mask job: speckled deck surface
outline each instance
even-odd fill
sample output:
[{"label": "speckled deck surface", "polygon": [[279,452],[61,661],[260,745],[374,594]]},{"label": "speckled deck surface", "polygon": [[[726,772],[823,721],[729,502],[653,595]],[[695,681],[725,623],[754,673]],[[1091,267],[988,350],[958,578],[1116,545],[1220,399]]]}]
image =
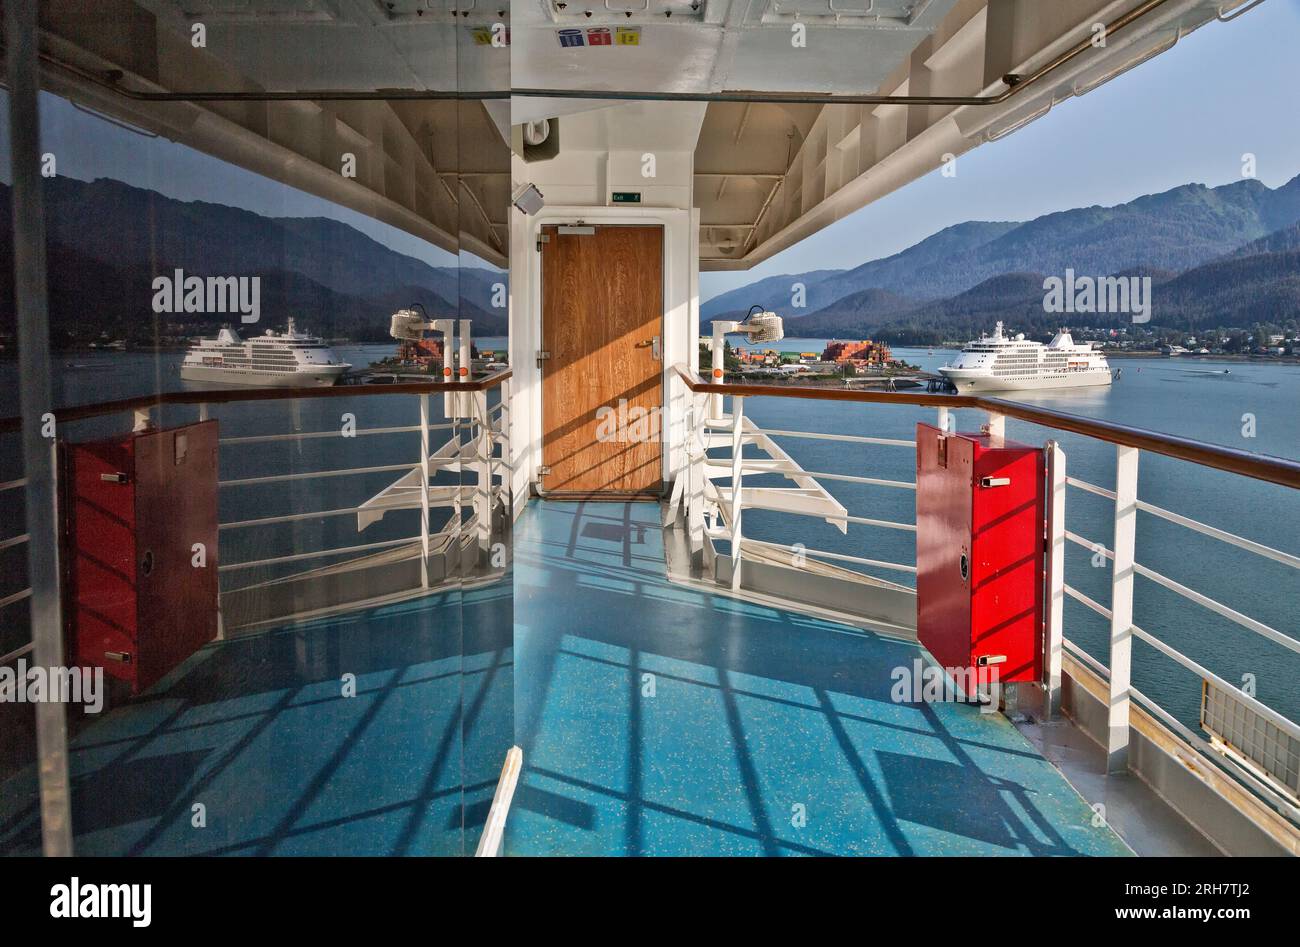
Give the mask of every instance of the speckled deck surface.
[{"label": "speckled deck surface", "polygon": [[[81,730],[69,747],[75,851],[78,855],[457,855],[472,852],[512,732],[509,681],[509,578],[493,587],[440,594],[208,646],[140,699],[109,711]],[[40,835],[34,766],[0,786],[0,852],[39,854]],[[355,697],[343,694],[343,675],[355,675]],[[204,826],[196,825],[194,805],[202,804]]]},{"label": "speckled deck surface", "polygon": [[1129,850],[1109,828],[1094,825],[1091,808],[1004,717],[954,703],[902,704],[890,700],[891,672],[920,656],[917,646],[840,625],[671,584],[666,579],[657,504],[534,502],[518,521],[515,534],[515,723],[526,766],[508,820],[504,854],[515,855],[869,855],[1123,855]]}]

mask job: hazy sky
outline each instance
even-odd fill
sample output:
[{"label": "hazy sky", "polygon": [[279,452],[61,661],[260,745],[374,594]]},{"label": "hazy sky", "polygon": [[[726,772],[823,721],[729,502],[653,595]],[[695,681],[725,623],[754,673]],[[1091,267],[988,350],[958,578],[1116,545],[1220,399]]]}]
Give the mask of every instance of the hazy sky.
[{"label": "hazy sky", "polygon": [[700,274],[703,300],[762,277],[827,268],[848,268],[901,251],[945,227],[968,220],[1027,220],[1055,211],[1089,205],[1113,205],[1190,182],[1218,185],[1239,179],[1243,152],[1257,155],[1257,177],[1273,188],[1300,172],[1300,0],[1270,0],[1231,23],[1212,22],[1179,41],[1174,48],[1085,95],[1061,103],[1039,120],[999,141],[980,146],[958,159],[956,178],[944,178],[936,171],[865,207],[748,271]]},{"label": "hazy sky", "polygon": [[[898,252],[946,226],[968,220],[1027,220],[1053,211],[1094,204],[1111,205],[1190,182],[1219,185],[1239,178],[1243,151],[1257,155],[1257,177],[1274,187],[1300,172],[1300,0],[1269,0],[1232,23],[1209,23],[1170,50],[1084,96],[1064,102],[1038,121],[998,142],[983,145],[958,159],[956,178],[943,178],[937,171],[864,208],[749,271],[701,274],[701,294],[704,299],[765,276],[832,267],[850,267]],[[166,140],[112,127],[52,95],[43,96],[43,150],[57,154],[59,173],[86,180],[106,175],[183,200],[203,200],[238,206],[269,216],[324,216],[344,221],[394,249],[436,265],[449,265],[455,258],[406,232]],[[8,180],[7,109],[0,109],[0,175]]]}]

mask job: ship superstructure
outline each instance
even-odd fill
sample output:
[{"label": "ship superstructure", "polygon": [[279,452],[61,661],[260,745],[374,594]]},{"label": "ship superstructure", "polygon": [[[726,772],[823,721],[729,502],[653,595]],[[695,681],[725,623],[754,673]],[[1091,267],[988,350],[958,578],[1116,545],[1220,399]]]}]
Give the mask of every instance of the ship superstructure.
[{"label": "ship superstructure", "polygon": [[1089,343],[1075,344],[1070,333],[1062,328],[1047,345],[1025,339],[1021,332],[1011,337],[1003,332],[1003,323],[999,321],[992,335],[969,342],[953,362],[938,370],[962,393],[1083,387],[1111,384],[1112,376],[1106,357]]},{"label": "ship superstructure", "polygon": [[230,327],[222,327],[215,339],[201,339],[189,349],[181,366],[181,377],[187,381],[229,383],[272,387],[283,386],[332,385],[351,368],[320,337],[298,332],[291,317],[284,334],[269,330],[263,335],[245,341]]}]

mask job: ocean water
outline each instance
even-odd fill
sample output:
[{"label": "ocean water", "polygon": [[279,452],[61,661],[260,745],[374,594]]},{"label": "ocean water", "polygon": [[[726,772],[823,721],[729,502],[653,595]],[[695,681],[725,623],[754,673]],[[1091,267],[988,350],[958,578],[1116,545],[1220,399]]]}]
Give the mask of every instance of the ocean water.
[{"label": "ocean water", "polygon": [[[1123,377],[1110,388],[1016,394],[1016,399],[1042,407],[1300,460],[1300,366],[1230,361],[1117,358]],[[1137,559],[1145,565],[1296,639],[1300,581],[1297,571],[1143,513],[1138,516]],[[1300,656],[1140,577],[1136,580],[1135,622],[1148,631],[1236,684],[1253,674],[1257,697],[1300,721]],[[1144,452],[1139,469],[1139,496],[1150,503],[1300,556],[1300,497],[1284,488]],[[413,462],[418,456],[416,433],[227,446],[220,457],[222,479]],[[337,430],[350,413],[359,428],[411,425],[419,418],[416,398],[394,395],[219,406],[212,410],[230,436]],[[69,405],[181,389],[178,353],[59,354],[55,367],[55,403]],[[746,412],[763,427],[912,439],[917,421],[936,422],[936,410],[923,407],[824,403],[772,396],[746,398]],[[222,562],[243,561],[298,550],[383,541],[417,533],[416,511],[397,511],[359,533],[351,515],[222,532]],[[395,472],[224,488],[219,499],[222,521],[356,506],[397,478]],[[747,536],[905,564],[915,563],[912,533],[851,524],[846,535],[824,522],[757,510],[745,513]],[[912,481],[915,461],[910,449],[785,438],[781,445],[808,470]],[[1144,643],[1134,642],[1134,685],[1194,725],[1200,696],[1200,680]],[[1035,445],[1054,437],[1064,446],[1070,475],[1104,487],[1114,486],[1114,446],[1009,420],[1008,436]],[[823,483],[854,515],[914,523],[914,492],[828,480]],[[1113,543],[1110,503],[1073,488],[1066,503],[1069,529],[1108,547]],[[1095,657],[1107,661],[1107,623],[1074,600],[1066,599],[1066,635]],[[1109,569],[1093,567],[1089,551],[1067,545],[1066,581],[1104,605],[1109,599]],[[22,475],[17,437],[0,435],[0,481]],[[123,421],[112,419],[77,422],[64,433],[81,440],[119,432]],[[950,351],[900,348],[897,356],[931,371],[952,358]],[[21,588],[21,555],[0,552],[0,589]],[[362,366],[392,352],[389,345],[338,347],[345,359]],[[21,510],[0,496],[0,536],[21,531]],[[273,567],[223,575],[225,589],[277,574]],[[17,365],[7,359],[0,362],[0,392],[17,393]],[[8,623],[0,633],[0,653],[25,639],[25,630]],[[182,405],[163,410],[164,424],[194,420],[198,410]],[[981,412],[957,411],[957,430],[977,430],[984,419]],[[817,350],[826,340],[786,339],[778,349]],[[911,584],[910,574],[871,568],[880,577]],[[441,422],[441,398],[430,399],[435,422]],[[479,347],[504,348],[504,339],[482,339]],[[17,404],[4,403],[0,415],[16,414]],[[430,437],[435,446],[450,434],[439,430]]]},{"label": "ocean water", "polygon": [[[1300,460],[1300,366],[1222,360],[1114,359],[1123,376],[1109,388],[1015,393],[1015,401],[1276,456]],[[1299,640],[1300,573],[1293,569],[1141,512],[1137,529],[1137,561],[1154,570]],[[1300,720],[1300,656],[1144,578],[1135,579],[1135,624],[1234,683],[1253,674],[1257,697],[1295,720]],[[1293,490],[1145,452],[1139,463],[1139,498],[1160,507],[1300,556],[1300,499]],[[935,424],[937,411],[922,407],[818,402],[757,396],[745,399],[745,412],[762,427],[911,439],[918,421]],[[850,524],[846,536],[825,522],[756,510],[744,514],[747,536],[898,563],[915,564],[912,533]],[[785,438],[779,442],[806,470],[914,481],[914,452],[904,448]],[[1200,679],[1143,642],[1134,641],[1134,682],[1137,688],[1194,725],[1200,698]],[[1069,475],[1107,488],[1114,487],[1115,446],[1009,419],[1007,436],[1034,445],[1056,438],[1065,450]],[[827,480],[822,483],[853,515],[915,523],[913,491]],[[1109,548],[1113,545],[1113,506],[1102,498],[1071,487],[1067,496],[1067,528]],[[1065,635],[1106,664],[1108,624],[1084,606],[1066,598]],[[1109,602],[1109,568],[1094,568],[1090,551],[1067,544],[1066,582],[1103,604]],[[931,371],[953,358],[951,351],[901,348],[894,354]],[[986,420],[983,412],[955,411],[956,430],[975,431]],[[820,340],[784,340],[782,350],[812,350]],[[912,585],[910,574],[869,568],[880,577]]]}]

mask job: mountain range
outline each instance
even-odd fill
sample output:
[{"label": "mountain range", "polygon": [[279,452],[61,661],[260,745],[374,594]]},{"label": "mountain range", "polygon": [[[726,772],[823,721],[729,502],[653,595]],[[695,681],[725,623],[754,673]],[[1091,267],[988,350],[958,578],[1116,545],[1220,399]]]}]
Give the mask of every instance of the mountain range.
[{"label": "mountain range", "polygon": [[[1184,329],[1277,322],[1300,314],[1300,182],[1300,175],[1274,190],[1253,178],[1213,188],[1193,183],[1108,208],[1098,206],[1055,212],[1024,223],[972,221],[950,226],[899,253],[846,270],[823,270],[769,277],[713,298],[701,306],[702,320],[739,317],[756,303],[779,312],[791,323],[788,333],[805,337],[876,334],[884,338],[924,342],[967,337],[1000,319],[1023,330],[1051,330],[1063,317],[1043,311],[1044,278],[1071,270],[1078,274],[1150,276],[1153,289],[1152,325]],[[1122,314],[1070,314],[1069,321],[1076,326],[1116,326],[1131,318]],[[805,285],[806,307],[791,308],[794,283]]]},{"label": "mountain range", "polygon": [[[101,335],[140,340],[159,335],[207,332],[227,323],[239,324],[239,317],[220,313],[154,314],[152,280],[181,268],[188,275],[261,277],[261,319],[258,327],[238,326],[253,332],[282,328],[287,317],[294,316],[299,327],[329,338],[387,342],[391,312],[418,302],[434,317],[472,318],[476,337],[506,334],[505,310],[491,307],[492,285],[506,281],[500,272],[476,266],[435,266],[395,251],[341,221],[317,217],[270,217],[222,204],[180,200],[110,179],[82,180],[58,176],[46,181],[47,257],[51,331],[55,340],[85,340]],[[0,331],[13,331],[11,231],[0,226],[0,323]],[[11,190],[0,184],[0,212],[9,220]]]}]

